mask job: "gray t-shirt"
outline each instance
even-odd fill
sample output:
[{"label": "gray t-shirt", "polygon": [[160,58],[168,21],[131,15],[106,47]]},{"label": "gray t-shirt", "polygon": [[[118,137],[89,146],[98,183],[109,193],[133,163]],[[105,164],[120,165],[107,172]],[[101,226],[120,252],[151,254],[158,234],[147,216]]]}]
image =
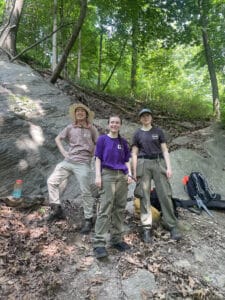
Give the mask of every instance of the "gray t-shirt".
[{"label": "gray t-shirt", "polygon": [[78,127],[80,126],[74,124],[70,124],[59,133],[59,137],[64,140],[69,144],[68,157],[66,160],[72,162],[89,162],[94,154],[94,150],[95,146],[98,136],[98,132],[96,128],[94,126],[90,125],[86,127]]},{"label": "gray t-shirt", "polygon": [[133,137],[132,146],[134,146],[138,147],[139,151],[138,155],[149,155],[147,156],[163,154],[162,153],[161,146],[161,144],[166,142],[165,136],[161,128],[157,127],[152,127],[149,131],[145,131],[141,129],[138,129],[135,133]]}]

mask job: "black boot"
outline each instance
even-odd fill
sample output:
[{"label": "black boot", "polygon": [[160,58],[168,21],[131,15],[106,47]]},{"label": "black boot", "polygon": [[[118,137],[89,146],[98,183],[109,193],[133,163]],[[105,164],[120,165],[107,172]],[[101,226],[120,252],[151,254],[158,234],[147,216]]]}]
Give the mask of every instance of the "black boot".
[{"label": "black boot", "polygon": [[91,231],[93,223],[92,218],[88,219],[85,219],[84,225],[83,226],[80,231],[81,234],[89,234]]},{"label": "black boot", "polygon": [[176,241],[178,241],[182,239],[182,235],[179,231],[177,227],[175,227],[171,229],[170,232],[171,239],[172,239]]},{"label": "black boot", "polygon": [[65,219],[61,205],[57,204],[51,204],[51,210],[49,214],[46,218],[45,220],[48,222],[53,222],[54,220],[58,220]]},{"label": "black boot", "polygon": [[151,243],[152,241],[151,235],[150,228],[143,228],[143,237],[142,238],[144,243]]}]

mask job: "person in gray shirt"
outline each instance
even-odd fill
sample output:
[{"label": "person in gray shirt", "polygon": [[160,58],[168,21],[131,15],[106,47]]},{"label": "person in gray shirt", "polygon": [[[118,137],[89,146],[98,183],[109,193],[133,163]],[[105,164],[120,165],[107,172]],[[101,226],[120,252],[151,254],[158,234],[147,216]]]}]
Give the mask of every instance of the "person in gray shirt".
[{"label": "person in gray shirt", "polygon": [[[92,124],[94,113],[86,106],[80,103],[76,103],[71,106],[69,112],[73,122],[64,128],[55,139],[56,144],[59,150],[64,157],[63,161],[57,164],[53,172],[50,176],[47,181],[49,196],[49,202],[52,210],[47,218],[48,222],[53,220],[63,218],[63,214],[60,199],[60,194],[59,187],[62,182],[72,174],[74,174],[79,184],[82,195],[83,203],[83,208],[85,221],[80,233],[87,234],[90,232],[93,225],[93,210],[94,200],[91,194],[90,188],[91,172],[90,164],[94,153],[95,146],[98,136],[98,131]],[[62,140],[66,141],[69,146],[67,152],[63,145]]]},{"label": "person in gray shirt", "polygon": [[177,222],[172,201],[172,191],[169,179],[172,175],[171,163],[164,133],[160,128],[152,125],[152,113],[150,109],[144,108],[139,113],[139,117],[142,127],[135,132],[132,143],[132,154],[133,176],[137,182],[135,191],[135,195],[139,195],[140,201],[141,223],[143,230],[143,242],[148,243],[152,242],[151,233],[152,220],[150,200],[151,182],[153,179],[162,211],[163,219],[165,226],[170,232],[172,240],[181,240],[181,235],[177,227]]}]

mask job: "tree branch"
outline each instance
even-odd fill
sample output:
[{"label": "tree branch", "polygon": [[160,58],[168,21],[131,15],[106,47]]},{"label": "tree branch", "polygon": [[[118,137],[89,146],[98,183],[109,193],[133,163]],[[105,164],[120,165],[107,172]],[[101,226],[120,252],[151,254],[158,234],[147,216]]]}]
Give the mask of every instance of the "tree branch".
[{"label": "tree branch", "polygon": [[14,61],[23,54],[33,48],[37,45],[41,43],[51,37],[51,36],[62,28],[72,24],[73,23],[67,23],[69,24],[64,24],[60,25],[57,29],[52,32],[51,33],[40,40],[36,42],[27,48],[25,49],[21,52],[15,56],[11,58],[13,59],[9,60],[12,62]]},{"label": "tree branch", "polygon": [[55,83],[59,75],[64,67],[67,60],[69,54],[78,36],[86,16],[87,6],[87,0],[80,0],[80,14],[78,19],[74,26],[72,34],[65,48],[60,60],[55,69],[50,79],[51,84],[52,83]]},{"label": "tree branch", "polygon": [[116,69],[120,62],[122,57],[127,43],[127,38],[126,41],[125,41],[120,53],[119,59],[118,60],[115,64],[111,72],[109,77],[105,83],[102,89],[102,91],[104,91],[111,79],[111,78],[113,75]]}]

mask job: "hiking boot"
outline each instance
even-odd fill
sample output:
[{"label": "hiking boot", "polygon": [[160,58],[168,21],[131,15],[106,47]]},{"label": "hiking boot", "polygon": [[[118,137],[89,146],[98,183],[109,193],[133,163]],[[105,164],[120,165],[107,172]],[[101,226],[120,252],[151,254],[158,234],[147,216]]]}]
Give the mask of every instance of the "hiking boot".
[{"label": "hiking boot", "polygon": [[182,235],[181,234],[178,230],[177,227],[173,227],[170,231],[171,240],[172,239],[176,241],[178,241],[182,239]]},{"label": "hiking boot", "polygon": [[121,252],[122,252],[126,251],[130,249],[130,247],[126,242],[122,241],[120,242],[112,245],[113,249],[114,248]]},{"label": "hiking boot", "polygon": [[108,256],[108,254],[105,248],[106,247],[97,247],[95,248],[94,249],[94,254],[97,259],[103,258]]},{"label": "hiking boot", "polygon": [[60,204],[51,204],[51,210],[49,214],[45,219],[45,221],[50,222],[52,222],[56,220],[60,220],[65,219],[65,216],[64,216],[62,208]]},{"label": "hiking boot", "polygon": [[152,242],[151,233],[149,228],[144,228],[143,230],[143,234],[142,239],[144,243],[151,243]]},{"label": "hiking boot", "polygon": [[92,226],[93,225],[92,218],[88,219],[85,219],[84,225],[83,226],[80,231],[81,234],[89,234],[91,232]]}]

